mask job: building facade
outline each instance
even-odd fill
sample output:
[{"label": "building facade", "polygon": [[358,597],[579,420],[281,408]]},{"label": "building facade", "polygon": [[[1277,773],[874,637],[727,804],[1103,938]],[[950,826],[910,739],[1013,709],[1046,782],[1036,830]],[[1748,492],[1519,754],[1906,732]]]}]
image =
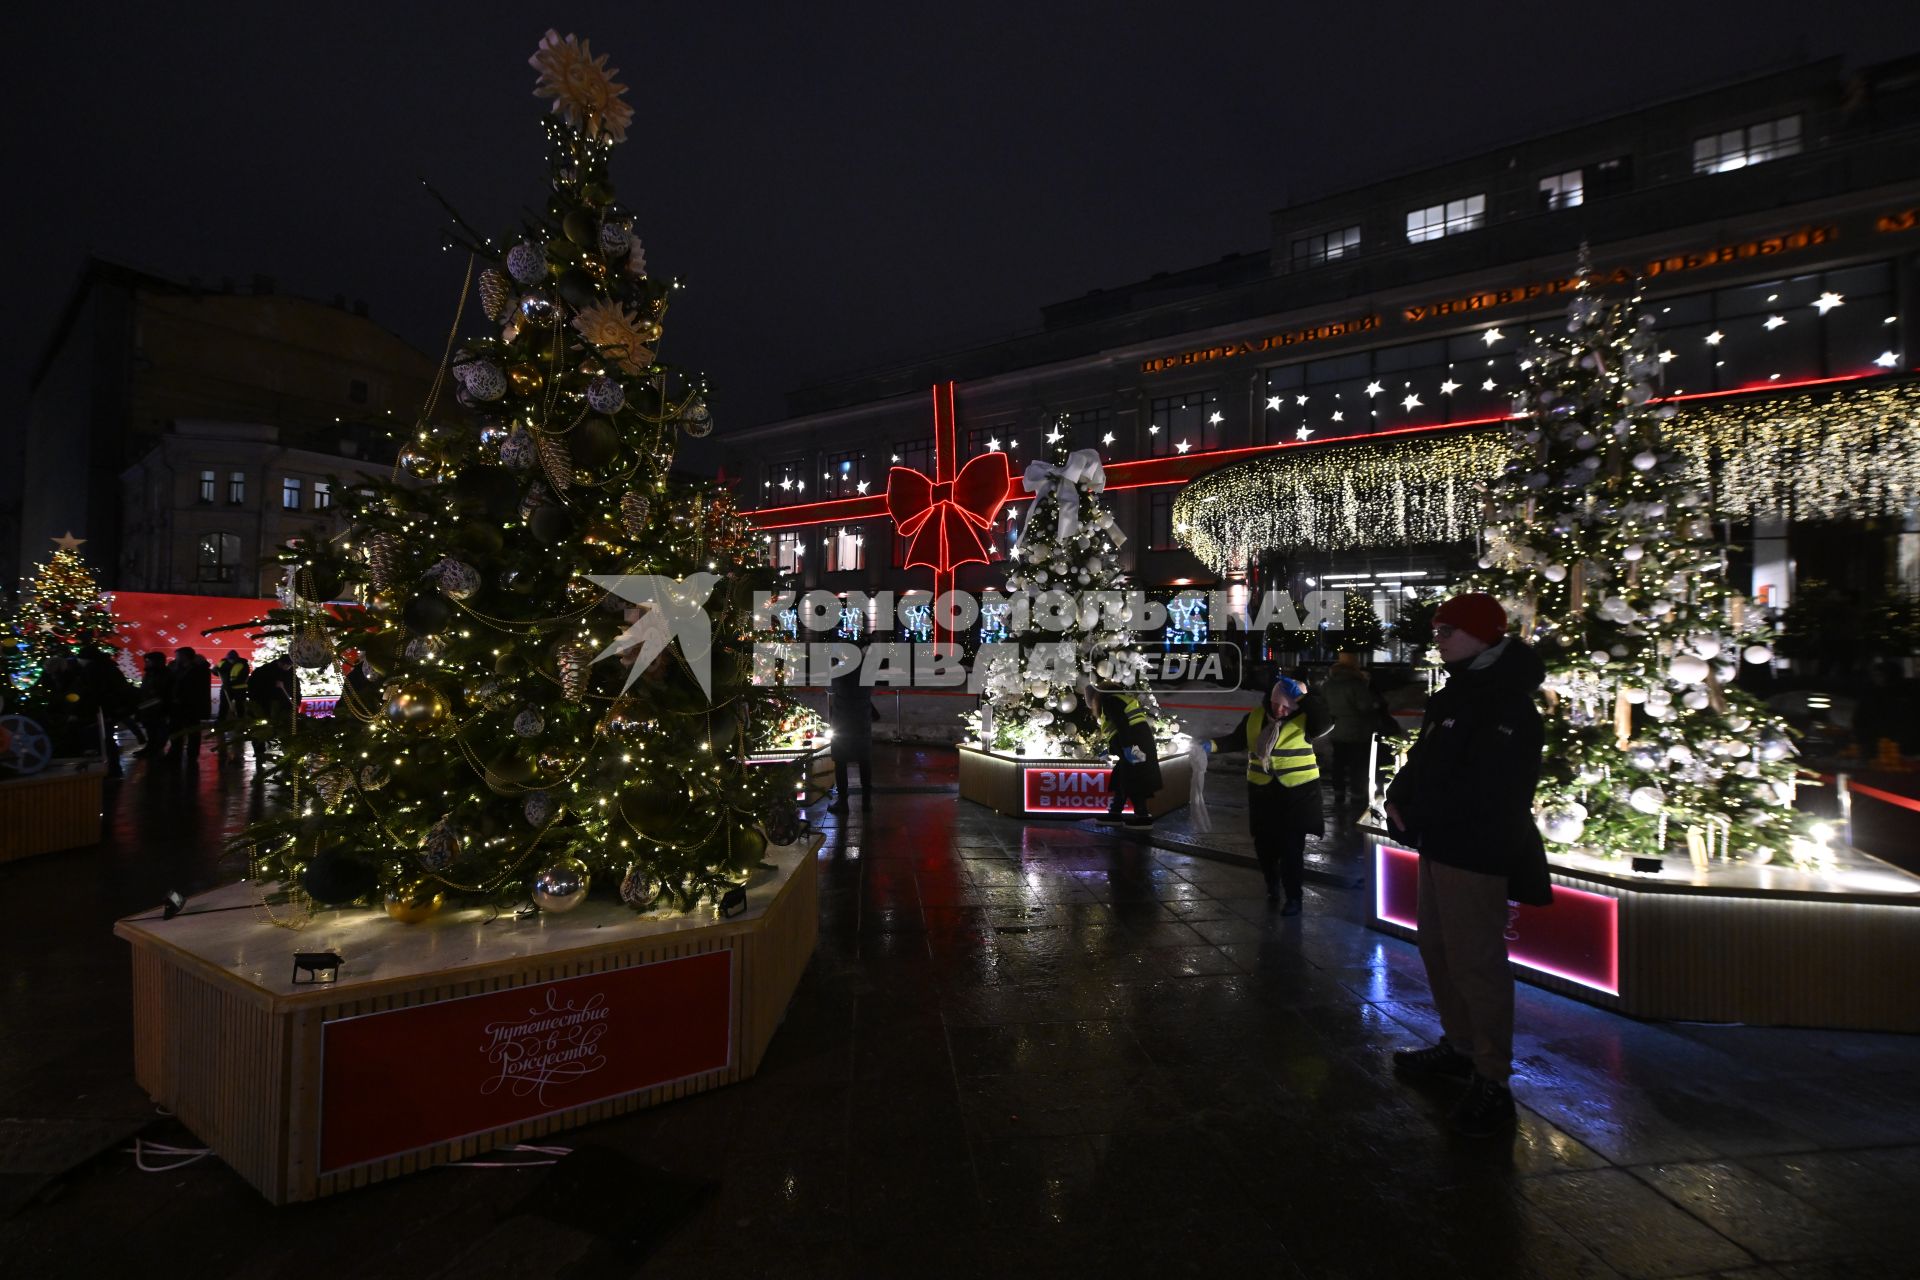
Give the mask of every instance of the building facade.
[{"label": "building facade", "polygon": [[[346,527],[340,498],[345,488],[363,481],[390,479],[392,464],[281,444],[279,429],[269,425],[188,420],[176,421],[147,454],[122,474],[122,546],[118,586],[122,590],[271,599],[282,582],[285,570],[273,559],[274,549],[296,538],[333,537]],[[358,449],[351,438],[339,443]]]},{"label": "building facade", "polygon": [[[1267,452],[1365,449],[1402,434],[1442,433],[1506,417],[1533,327],[1560,323],[1581,245],[1617,291],[1643,295],[1657,315],[1668,394],[1703,410],[1766,398],[1784,413],[1819,416],[1837,389],[1904,385],[1915,372],[1916,287],[1920,287],[1920,57],[1848,72],[1833,60],[1759,77],[1278,210],[1265,248],[1044,307],[1039,332],[871,371],[791,394],[786,420],[725,434],[725,466],[793,586],[839,592],[927,587],[925,571],[907,572],[887,515],[848,500],[883,493],[895,464],[932,473],[928,387],[954,381],[959,462],[996,448],[1008,453],[1012,472],[1051,453],[1044,436],[1062,421],[1073,445],[1102,453],[1134,583],[1154,590],[1308,576],[1366,585],[1388,609],[1400,582],[1443,582],[1472,564],[1472,545],[1288,546],[1241,564],[1204,564],[1182,545],[1173,504],[1188,480]],[[1784,605],[1803,555],[1862,589],[1918,586],[1913,513],[1901,480],[1871,502],[1812,523],[1790,489],[1728,526],[1756,592]],[[961,588],[999,583],[1003,566],[963,568]],[[1001,554],[1022,508],[1010,503],[997,517]],[[1850,519],[1867,537],[1828,545]]]},{"label": "building facade", "polygon": [[364,304],[337,298],[331,304],[276,293],[272,280],[258,276],[247,290],[179,282],[98,259],[90,262],[57,324],[31,382],[25,428],[0,440],[0,512],[17,513],[13,527],[0,529],[0,574],[12,580],[54,536],[70,531],[86,539],[103,587],[129,589],[152,572],[150,549],[132,544],[122,518],[123,476],[165,442],[178,422],[252,423],[273,430],[275,446],[352,459],[393,456],[386,436],[396,419],[408,424],[425,401],[434,373],[434,361],[369,319]]}]

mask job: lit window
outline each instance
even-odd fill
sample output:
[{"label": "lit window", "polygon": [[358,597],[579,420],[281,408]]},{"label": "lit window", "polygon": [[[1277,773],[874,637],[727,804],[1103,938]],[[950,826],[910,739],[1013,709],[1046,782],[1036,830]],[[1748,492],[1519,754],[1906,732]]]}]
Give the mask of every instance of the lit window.
[{"label": "lit window", "polygon": [[242,505],[245,501],[245,479],[244,472],[234,471],[229,475],[227,500],[230,505]]},{"label": "lit window", "polygon": [[1576,169],[1571,171],[1542,178],[1538,185],[1541,207],[1547,210],[1557,210],[1581,206],[1584,196],[1583,171]]},{"label": "lit window", "polygon": [[292,477],[284,477],[282,489],[282,506],[284,510],[297,511],[301,509],[302,501],[302,483],[300,479]]},{"label": "lit window", "polygon": [[1220,393],[1215,389],[1153,399],[1150,403],[1149,432],[1151,451],[1155,457],[1180,453],[1179,442],[1185,441],[1191,450],[1206,451],[1222,448],[1224,442],[1223,417],[1220,412]]},{"label": "lit window", "polygon": [[200,503],[211,504],[215,501],[216,487],[216,473],[211,470],[202,470],[199,474],[199,482],[198,499]]},{"label": "lit window", "polygon": [[1485,223],[1485,197],[1482,193],[1411,211],[1407,215],[1406,226],[1408,242],[1420,243],[1478,228]]},{"label": "lit window", "polygon": [[239,557],[239,537],[226,533],[203,534],[199,540],[196,579],[203,583],[230,583],[236,580]]},{"label": "lit window", "polygon": [[826,571],[832,572],[858,570],[864,568],[864,537],[857,526],[840,526],[829,532],[826,538]]},{"label": "lit window", "polygon": [[804,550],[801,531],[796,530],[777,531],[774,536],[772,562],[777,572],[784,574],[796,574],[800,572]]},{"label": "lit window", "polygon": [[313,489],[313,509],[318,510],[329,510],[332,506],[332,497],[330,481],[324,480],[316,480]]},{"label": "lit window", "polygon": [[1361,241],[1361,230],[1359,226],[1351,226],[1344,229],[1297,239],[1292,242],[1290,257],[1292,265],[1297,268],[1318,265],[1331,260],[1358,253]]},{"label": "lit window", "polygon": [[1770,160],[1798,154],[1802,150],[1801,117],[1797,114],[1696,138],[1693,145],[1693,171],[1697,174],[1713,174],[1731,171]]}]

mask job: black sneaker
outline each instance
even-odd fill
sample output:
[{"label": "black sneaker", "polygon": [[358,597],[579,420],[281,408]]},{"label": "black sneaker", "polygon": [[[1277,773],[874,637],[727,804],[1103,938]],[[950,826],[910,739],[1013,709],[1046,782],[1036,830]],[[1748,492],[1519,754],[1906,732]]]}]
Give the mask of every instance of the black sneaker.
[{"label": "black sneaker", "polygon": [[1476,1074],[1472,1078],[1467,1092],[1453,1113],[1453,1123],[1458,1132],[1469,1137],[1489,1137],[1512,1128],[1516,1122],[1515,1104],[1509,1087]]},{"label": "black sneaker", "polygon": [[1466,1081],[1475,1077],[1471,1060],[1456,1050],[1443,1038],[1438,1044],[1422,1049],[1397,1051],[1392,1055],[1395,1070],[1411,1076]]}]

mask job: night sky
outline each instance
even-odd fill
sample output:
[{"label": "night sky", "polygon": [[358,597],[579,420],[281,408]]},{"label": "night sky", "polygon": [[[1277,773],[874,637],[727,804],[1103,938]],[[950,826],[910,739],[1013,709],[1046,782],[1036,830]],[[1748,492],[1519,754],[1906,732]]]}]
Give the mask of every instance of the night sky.
[{"label": "night sky", "polygon": [[1034,327],[1042,303],[1266,245],[1268,211],[1283,204],[1803,58],[1843,55],[1854,65],[1920,51],[1920,6],[1894,3],[1333,4],[1265,3],[908,5],[531,4],[475,0],[459,5],[49,5],[11,17],[6,169],[15,214],[1,407],[9,416],[89,251],[174,277],[275,277],[281,292],[366,299],[376,320],[437,355],[457,297],[463,260],[439,249],[440,214],[419,186],[429,178],[479,227],[497,235],[543,198],[545,165],[529,56],[547,25],[587,37],[622,70],[638,119],[613,168],[655,271],[689,282],[669,318],[663,357],[707,370],[721,429],[780,417],[782,391],[868,366]]}]

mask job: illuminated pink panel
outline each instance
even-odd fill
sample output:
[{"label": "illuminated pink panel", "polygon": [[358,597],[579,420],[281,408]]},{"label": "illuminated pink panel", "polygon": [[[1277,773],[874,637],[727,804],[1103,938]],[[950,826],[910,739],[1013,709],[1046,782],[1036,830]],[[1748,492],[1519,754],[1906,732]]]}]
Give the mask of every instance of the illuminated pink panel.
[{"label": "illuminated pink panel", "polygon": [[[1552,907],[1510,906],[1509,956],[1522,966],[1613,995],[1619,995],[1619,900],[1610,896],[1554,884]],[[1418,932],[1418,856],[1414,852],[1383,843],[1376,846],[1375,918]]]},{"label": "illuminated pink panel", "polygon": [[[1023,769],[1023,792],[1025,811],[1030,814],[1106,813],[1111,803],[1110,779],[1112,771],[1110,767],[1051,766],[1028,766]],[[1134,811],[1130,800],[1121,812],[1129,814]]]}]

